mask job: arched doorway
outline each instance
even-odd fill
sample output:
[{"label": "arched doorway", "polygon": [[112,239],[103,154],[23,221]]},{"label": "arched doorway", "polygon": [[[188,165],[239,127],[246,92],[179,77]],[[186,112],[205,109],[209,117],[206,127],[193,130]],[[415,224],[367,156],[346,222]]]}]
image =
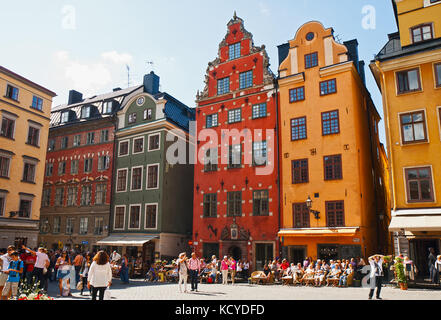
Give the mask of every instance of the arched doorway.
[{"label": "arched doorway", "polygon": [[242,259],[242,250],[237,246],[231,246],[228,251],[228,255],[232,257],[236,260]]}]

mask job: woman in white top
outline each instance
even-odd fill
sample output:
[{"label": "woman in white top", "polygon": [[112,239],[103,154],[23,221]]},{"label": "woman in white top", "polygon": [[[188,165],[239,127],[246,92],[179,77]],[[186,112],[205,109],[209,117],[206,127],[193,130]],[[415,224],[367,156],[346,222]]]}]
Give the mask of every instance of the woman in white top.
[{"label": "woman in white top", "polygon": [[112,272],[109,261],[109,257],[105,251],[99,251],[94,258],[89,270],[88,275],[88,288],[92,293],[92,300],[96,300],[97,293],[99,292],[99,300],[104,300],[104,293],[107,287],[110,287],[112,283]]},{"label": "woman in white top", "polygon": [[60,292],[59,296],[62,296],[63,290],[63,282],[65,282],[64,284],[68,291],[67,295],[71,295],[70,290],[70,277],[71,261],[67,252],[68,251],[63,251],[60,257],[56,260],[57,275],[56,277],[59,282],[59,288]]},{"label": "woman in white top", "polygon": [[181,253],[177,261],[179,277],[179,283],[178,281],[179,286],[179,290],[182,294],[182,284],[184,284],[184,291],[186,294],[187,290],[187,282],[188,274],[187,270],[188,270],[186,253]]}]

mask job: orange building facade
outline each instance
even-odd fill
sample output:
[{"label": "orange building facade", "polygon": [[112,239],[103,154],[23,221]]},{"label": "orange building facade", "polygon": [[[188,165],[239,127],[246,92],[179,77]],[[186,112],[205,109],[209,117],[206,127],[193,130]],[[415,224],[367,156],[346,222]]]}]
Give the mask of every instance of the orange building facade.
[{"label": "orange building facade", "polygon": [[352,40],[340,44],[334,39],[332,28],[325,29],[321,23],[312,21],[300,27],[293,40],[279,47],[279,92],[280,96],[279,119],[280,159],[282,226],[279,235],[282,245],[283,256],[294,262],[300,262],[306,257],[329,259],[367,256],[377,250],[385,253],[389,251],[387,227],[389,221],[386,194],[384,186],[384,174],[387,158],[378,137],[378,124],[380,117],[365,86],[364,71],[364,62],[358,59],[357,40]]}]

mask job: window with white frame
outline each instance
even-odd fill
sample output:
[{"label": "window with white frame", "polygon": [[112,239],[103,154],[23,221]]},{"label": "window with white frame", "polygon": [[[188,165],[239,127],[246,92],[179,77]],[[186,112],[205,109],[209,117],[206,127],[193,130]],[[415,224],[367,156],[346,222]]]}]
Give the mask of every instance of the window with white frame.
[{"label": "window with white frame", "polygon": [[143,168],[142,166],[140,167],[133,167],[131,171],[132,171],[131,180],[131,191],[138,191],[142,189],[142,182]]},{"label": "window with white frame", "polygon": [[88,132],[86,136],[86,144],[89,145],[94,144],[95,132]]},{"label": "window with white frame", "polygon": [[207,115],[206,118],[206,128],[218,127],[218,115],[216,112],[215,114]]},{"label": "window with white frame", "polygon": [[86,118],[90,118],[91,112],[91,107],[89,106],[84,106],[83,108],[82,106],[81,113],[81,118],[85,119]]},{"label": "window with white frame", "polygon": [[65,174],[66,172],[66,161],[60,161],[58,164],[58,175],[61,176]]},{"label": "window with white frame", "polygon": [[228,123],[234,123],[241,122],[241,109],[239,108],[237,109],[229,110],[228,113]]},{"label": "window with white frame", "polygon": [[53,224],[52,232],[53,234],[57,234],[60,233],[61,227],[61,217],[54,217]]},{"label": "window with white frame", "polygon": [[265,141],[256,141],[258,142],[253,142],[253,151],[252,149],[253,155],[253,165],[258,166],[262,165],[266,165],[267,161],[267,142]]},{"label": "window with white frame", "polygon": [[157,227],[157,213],[158,205],[156,204],[146,204],[145,213],[145,229],[156,229]]},{"label": "window with white frame", "polygon": [[79,166],[79,160],[71,160],[71,164],[70,173],[73,174],[78,174]]},{"label": "window with white frame", "polygon": [[128,169],[119,169],[117,172],[117,192],[123,192],[127,191],[127,177]]},{"label": "window with white frame", "polygon": [[151,165],[147,166],[147,189],[157,189],[159,186],[159,164],[153,164],[155,165]]},{"label": "window with white frame", "polygon": [[47,177],[51,177],[53,173],[53,169],[54,165],[53,163],[48,163],[46,164],[45,175]]},{"label": "window with white frame", "polygon": [[36,96],[33,96],[33,98],[31,108],[41,111],[43,106],[43,99],[40,98]]},{"label": "window with white frame", "polygon": [[64,198],[64,187],[58,187],[60,188],[56,188],[55,197],[55,206],[63,206]]},{"label": "window with white frame", "polygon": [[44,190],[43,188],[42,203],[42,207],[48,207],[50,206],[51,192],[51,188],[45,188]]},{"label": "window with white frame", "polygon": [[73,142],[73,146],[76,147],[81,145],[81,135],[75,135],[74,138]]},{"label": "window with white frame", "polygon": [[144,150],[144,137],[141,137],[133,139],[133,154],[135,154],[142,153]]},{"label": "window with white frame", "polygon": [[122,141],[120,142],[119,143],[119,151],[118,155],[120,156],[124,156],[128,155],[129,151],[129,141]]},{"label": "window with white frame", "polygon": [[93,164],[93,158],[88,158],[84,160],[84,173],[88,173],[92,172]]},{"label": "window with white frame", "polygon": [[139,229],[140,227],[140,219],[141,209],[141,205],[132,205],[130,206],[129,219],[129,229]]},{"label": "window with white frame", "polygon": [[160,133],[157,134],[149,135],[149,140],[148,151],[156,151],[160,149]]},{"label": "window with white frame", "polygon": [[124,206],[116,206],[115,209],[114,224],[114,228],[115,230],[119,230],[124,229],[125,215],[126,207]]}]

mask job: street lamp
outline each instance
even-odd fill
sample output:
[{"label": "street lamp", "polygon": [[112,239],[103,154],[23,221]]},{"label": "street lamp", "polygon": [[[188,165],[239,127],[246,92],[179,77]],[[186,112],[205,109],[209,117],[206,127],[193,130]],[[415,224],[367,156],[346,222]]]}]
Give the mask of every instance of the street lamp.
[{"label": "street lamp", "polygon": [[306,205],[308,209],[308,211],[313,214],[314,214],[315,219],[318,220],[320,219],[319,214],[320,216],[320,212],[315,210],[310,209],[312,208],[312,202],[313,202],[310,197],[309,195],[308,198],[306,201]]}]

